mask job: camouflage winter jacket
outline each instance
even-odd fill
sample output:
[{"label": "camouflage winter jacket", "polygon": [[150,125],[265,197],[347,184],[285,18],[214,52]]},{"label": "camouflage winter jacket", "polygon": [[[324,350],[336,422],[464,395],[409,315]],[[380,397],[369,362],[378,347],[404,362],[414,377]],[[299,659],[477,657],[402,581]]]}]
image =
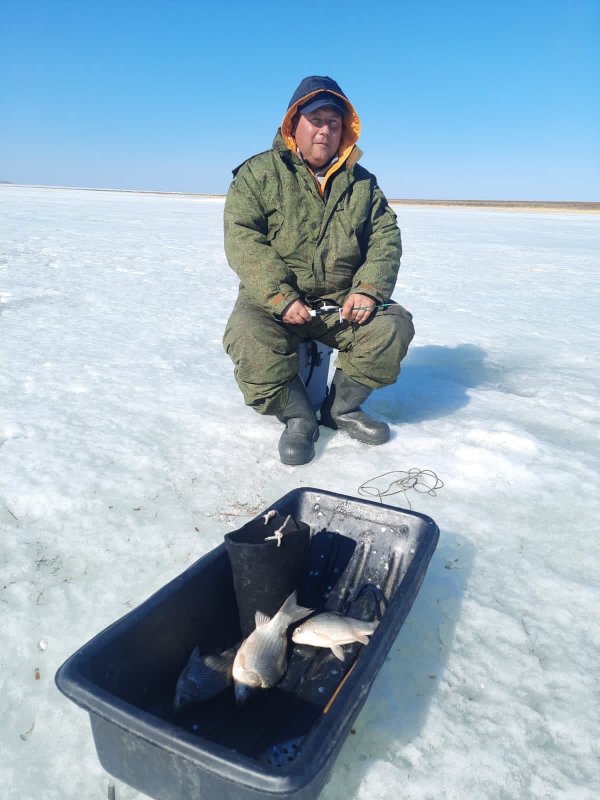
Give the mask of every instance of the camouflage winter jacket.
[{"label": "camouflage winter jacket", "polygon": [[356,292],[370,296],[379,302],[387,302],[395,286],[401,256],[401,238],[395,215],[377,184],[374,176],[357,163],[362,153],[355,144],[361,125],[348,99],[342,96],[349,110],[338,154],[340,158],[327,174],[321,187],[297,152],[291,131],[292,119],[299,103],[306,101],[306,95],[290,107],[275,138],[272,149],[251,158],[236,169],[226,200],[224,216],[226,253],[229,263],[240,278],[240,294],[275,315],[280,315],[292,301],[299,298],[307,302],[328,298],[341,305],[350,293]]}]

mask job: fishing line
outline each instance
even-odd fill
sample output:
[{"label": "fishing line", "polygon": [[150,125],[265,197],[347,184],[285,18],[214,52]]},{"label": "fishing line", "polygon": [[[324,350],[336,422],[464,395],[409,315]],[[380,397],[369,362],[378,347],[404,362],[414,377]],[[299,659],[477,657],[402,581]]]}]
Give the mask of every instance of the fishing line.
[{"label": "fishing line", "polygon": [[[383,498],[399,494],[404,494],[408,507],[413,508],[406,493],[411,490],[434,497],[439,489],[443,488],[444,484],[434,471],[427,469],[411,468],[407,471],[397,470],[386,472],[369,479],[358,487],[358,495],[378,498],[379,502],[383,504]],[[399,476],[390,481],[386,488],[382,490],[375,484],[390,475]]]}]

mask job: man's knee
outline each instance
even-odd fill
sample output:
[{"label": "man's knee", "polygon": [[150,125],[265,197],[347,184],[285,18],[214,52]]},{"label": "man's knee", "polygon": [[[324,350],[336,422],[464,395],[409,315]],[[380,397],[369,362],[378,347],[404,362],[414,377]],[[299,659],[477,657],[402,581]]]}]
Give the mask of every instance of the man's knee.
[{"label": "man's knee", "polygon": [[285,400],[283,389],[299,371],[299,360],[293,343],[274,321],[253,318],[251,321],[245,313],[233,313],[228,321],[223,339],[223,347],[235,365],[234,376],[247,404],[262,414],[278,414]]},{"label": "man's knee", "polygon": [[353,379],[372,388],[380,388],[394,383],[399,375],[401,362],[406,354],[415,332],[411,313],[399,305],[394,305],[385,313],[375,317],[359,330],[354,342],[346,349],[340,352],[339,361],[340,367]]},{"label": "man's knee", "polygon": [[382,320],[387,321],[391,326],[393,339],[398,349],[399,362],[405,357],[409,346],[415,334],[412,314],[400,305],[390,306],[389,313],[382,317]]}]

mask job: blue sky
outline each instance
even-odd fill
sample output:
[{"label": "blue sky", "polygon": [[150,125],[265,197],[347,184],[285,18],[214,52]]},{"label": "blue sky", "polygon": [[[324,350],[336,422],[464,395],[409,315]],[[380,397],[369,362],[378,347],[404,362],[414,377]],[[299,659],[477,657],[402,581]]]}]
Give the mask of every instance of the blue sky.
[{"label": "blue sky", "polygon": [[270,145],[294,89],[305,74],[326,74],[336,79],[356,107],[363,124],[363,164],[377,175],[385,194],[392,198],[600,200],[600,0],[513,0],[466,2],[427,0],[331,3],[231,2],[210,3],[175,0],[0,0],[0,179],[17,183],[225,193],[233,166]]}]

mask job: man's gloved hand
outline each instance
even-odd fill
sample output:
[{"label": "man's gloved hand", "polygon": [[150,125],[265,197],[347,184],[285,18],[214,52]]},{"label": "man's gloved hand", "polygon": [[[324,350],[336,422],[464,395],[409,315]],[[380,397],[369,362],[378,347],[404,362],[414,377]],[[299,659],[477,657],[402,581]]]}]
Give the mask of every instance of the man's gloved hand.
[{"label": "man's gloved hand", "polygon": [[286,307],[281,317],[283,322],[289,324],[303,324],[311,320],[310,308],[301,301],[299,300],[295,300]]},{"label": "man's gloved hand", "polygon": [[362,325],[369,319],[376,304],[372,297],[357,293],[348,296],[341,310],[341,318],[350,322]]}]

